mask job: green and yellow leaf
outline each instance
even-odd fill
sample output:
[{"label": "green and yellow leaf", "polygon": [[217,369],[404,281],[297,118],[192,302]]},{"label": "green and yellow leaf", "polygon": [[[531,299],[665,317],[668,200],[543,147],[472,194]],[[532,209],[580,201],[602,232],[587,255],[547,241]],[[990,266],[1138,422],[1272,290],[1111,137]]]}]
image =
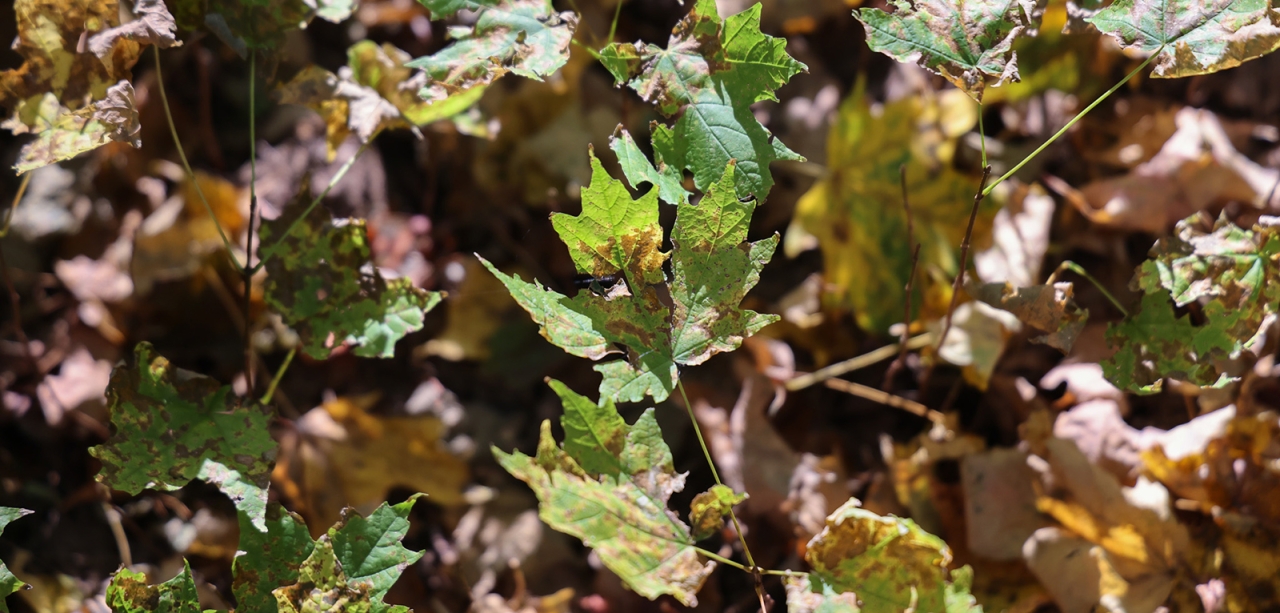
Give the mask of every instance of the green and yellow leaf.
[{"label": "green and yellow leaf", "polygon": [[536,458],[517,451],[509,454],[495,448],[493,452],[504,469],[528,484],[539,498],[539,516],[554,529],[582,539],[584,544],[595,549],[602,562],[636,592],[651,599],[669,594],[688,606],[697,606],[696,594],[716,564],[700,560],[689,528],[666,506],[671,495],[683,489],[685,475],[674,472],[672,456],[651,409],[646,410],[635,424],[627,425],[608,398],[599,405],[575,393],[556,380],[548,380],[565,405],[562,423],[566,434],[563,446],[556,446],[549,421],[543,421]]}]

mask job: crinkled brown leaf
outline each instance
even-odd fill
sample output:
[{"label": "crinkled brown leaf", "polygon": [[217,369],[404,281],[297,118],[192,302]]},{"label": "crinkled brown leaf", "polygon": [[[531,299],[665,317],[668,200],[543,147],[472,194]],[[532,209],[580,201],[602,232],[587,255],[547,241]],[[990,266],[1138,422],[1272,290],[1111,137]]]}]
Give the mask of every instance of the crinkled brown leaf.
[{"label": "crinkled brown leaf", "polygon": [[1033,337],[1031,341],[1047,344],[1067,354],[1087,321],[1088,311],[1080,309],[1074,301],[1072,283],[1060,282],[1049,285],[1039,285],[1027,287],[1015,287],[1009,283],[971,284],[967,289],[971,296],[994,307],[1011,312],[1022,322],[1048,333],[1041,336]]}]

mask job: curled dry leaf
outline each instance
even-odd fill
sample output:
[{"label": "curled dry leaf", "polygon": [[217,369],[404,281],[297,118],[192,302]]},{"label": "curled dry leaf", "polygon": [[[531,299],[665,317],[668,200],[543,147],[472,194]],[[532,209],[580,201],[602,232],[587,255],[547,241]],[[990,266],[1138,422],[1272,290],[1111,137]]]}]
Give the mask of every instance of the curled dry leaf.
[{"label": "curled dry leaf", "polygon": [[1028,287],[1015,287],[1009,283],[970,284],[966,289],[971,296],[989,305],[1013,313],[1021,322],[1048,333],[1030,338],[1033,342],[1044,343],[1068,353],[1087,321],[1088,311],[1078,307],[1074,301],[1072,284],[1068,282],[1060,282],[1050,285],[1039,285]]}]

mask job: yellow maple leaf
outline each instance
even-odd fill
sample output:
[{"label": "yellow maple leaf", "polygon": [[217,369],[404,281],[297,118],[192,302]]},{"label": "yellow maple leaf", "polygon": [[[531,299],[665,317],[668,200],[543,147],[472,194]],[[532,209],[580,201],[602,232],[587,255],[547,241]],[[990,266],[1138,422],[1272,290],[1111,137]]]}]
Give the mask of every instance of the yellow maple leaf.
[{"label": "yellow maple leaf", "polygon": [[[937,316],[946,309],[952,276],[958,271],[958,248],[963,238],[979,177],[955,170],[950,164],[956,138],[971,129],[977,120],[977,106],[959,90],[947,90],[932,96],[909,96],[873,109],[858,88],[842,105],[828,140],[828,174],[800,199],[783,248],[793,257],[811,236],[822,249],[828,293],[825,298],[836,306],[853,309],[860,328],[880,332],[902,319],[905,284],[911,269],[912,248],[907,239],[907,217],[903,207],[899,168],[905,166],[916,241],[922,245],[913,301],[917,312]],[[983,203],[975,230],[975,243],[982,244],[998,206],[990,198]]]}]

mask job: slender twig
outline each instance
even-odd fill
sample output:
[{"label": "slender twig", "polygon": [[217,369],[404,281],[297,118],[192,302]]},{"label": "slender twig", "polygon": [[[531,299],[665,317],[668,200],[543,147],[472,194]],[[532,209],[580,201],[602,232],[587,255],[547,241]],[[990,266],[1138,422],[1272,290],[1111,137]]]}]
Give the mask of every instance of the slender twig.
[{"label": "slender twig", "polygon": [[170,131],[179,157],[187,176],[199,198],[216,227],[230,261],[237,272],[241,272],[246,268],[237,262],[233,254],[232,244],[221,225],[202,189],[187,158],[175,124],[165,89],[159,47],[155,47],[154,52],[157,87]]},{"label": "slender twig", "polygon": [[[677,386],[683,399],[686,410],[707,463],[710,468],[716,484],[723,485],[704,438],[683,384],[682,379],[677,379]],[[732,507],[730,507],[728,512],[743,549],[744,554],[750,567],[749,571],[753,576],[757,593],[761,600],[762,613],[766,613],[763,598],[764,591],[760,576],[760,569],[755,562],[747,544],[744,533]]]},{"label": "slender twig", "polygon": [[263,406],[271,403],[278,386],[295,355],[297,350],[296,344],[287,354],[285,359],[272,379],[266,392],[259,401]]},{"label": "slender twig", "polygon": [[943,344],[952,325],[953,315],[959,297],[960,289],[963,285],[968,262],[968,254],[970,247],[972,235],[980,204],[987,192],[983,189],[991,174],[991,166],[984,166],[981,182],[975,195],[965,234],[961,246],[959,269],[952,286],[952,293],[941,334],[938,338],[936,347],[940,348]]},{"label": "slender twig", "polygon": [[912,318],[913,286],[918,264],[921,244],[915,242],[914,233],[913,215],[909,204],[906,174],[906,165],[901,165],[899,169],[903,206],[906,218],[907,232],[907,246],[912,246],[912,256],[910,270],[904,287],[905,293],[903,327],[900,336],[900,348],[898,356],[890,365],[886,371],[882,387],[892,390],[892,381],[903,367],[908,352],[907,346]]},{"label": "slender twig", "polygon": [[254,353],[251,340],[253,327],[251,318],[252,278],[255,270],[252,266],[254,229],[254,219],[257,212],[256,177],[256,51],[250,54],[249,83],[249,112],[250,162],[251,178],[249,186],[250,196],[250,206],[246,236],[245,264],[242,271],[243,299],[243,316],[244,320],[243,339],[245,362],[246,396],[252,396],[254,389]]},{"label": "slender twig", "polygon": [[929,408],[918,402],[885,392],[876,388],[837,378],[824,381],[826,387],[888,406],[904,410],[937,423],[942,423],[945,418],[942,414]]},{"label": "slender twig", "polygon": [[21,315],[21,299],[11,279],[2,246],[0,248],[0,273],[3,277],[3,281],[9,293],[11,308],[13,312],[15,333],[23,348],[24,355],[33,373],[39,374],[39,366],[32,352],[30,342],[24,331]]},{"label": "slender twig", "polygon": [[[107,500],[100,501],[103,510],[105,519],[111,531],[116,544],[118,553],[123,567],[128,568],[132,567],[132,559],[130,546],[124,529],[120,512]],[[104,496],[109,498],[109,492],[105,491],[107,488],[100,486],[103,491]]]},{"label": "slender twig", "polygon": [[1125,317],[1129,317],[1129,312],[1117,299],[1114,295],[1110,292],[1095,278],[1086,271],[1083,267],[1071,260],[1066,260],[1060,264],[1056,270],[1049,277],[1046,281],[1046,284],[1052,284],[1056,279],[1057,275],[1066,270],[1076,273],[1092,283],[1121,313]]},{"label": "slender twig", "polygon": [[251,271],[257,273],[274,254],[274,248],[287,238],[303,219],[307,218],[310,213],[328,194],[331,190],[345,175],[349,171],[356,161],[369,147],[373,141],[372,136],[369,141],[363,143],[357,151],[339,169],[322,192],[314,198],[301,215],[294,220],[285,231],[276,240],[273,244],[265,248],[259,245],[260,257],[258,263],[252,267]]},{"label": "slender twig", "polygon": [[32,176],[32,172],[26,172],[23,176],[13,200],[11,206],[6,213],[5,219],[0,230],[0,238],[7,236],[12,220],[30,182]]},{"label": "slender twig", "polygon": [[980,141],[981,157],[982,166],[985,167],[989,165],[985,143],[985,131],[983,123],[983,106],[979,101],[978,121]]},{"label": "slender twig", "polygon": [[[871,365],[894,357],[900,349],[898,344],[890,344],[855,357],[823,368],[812,373],[801,375],[787,381],[783,386],[789,391],[797,391],[821,382]],[[909,350],[919,349],[932,344],[933,334],[925,333],[908,339],[906,345]]]},{"label": "slender twig", "polygon": [[1161,46],[1137,67],[1127,74],[1125,78],[1114,85],[1093,102],[1076,115],[1058,131],[1024,159],[985,188],[984,195],[988,194],[998,185],[1013,175],[1064,134],[1089,112],[1130,80],[1142,70],[1156,57],[1163,51],[1165,45]]}]

